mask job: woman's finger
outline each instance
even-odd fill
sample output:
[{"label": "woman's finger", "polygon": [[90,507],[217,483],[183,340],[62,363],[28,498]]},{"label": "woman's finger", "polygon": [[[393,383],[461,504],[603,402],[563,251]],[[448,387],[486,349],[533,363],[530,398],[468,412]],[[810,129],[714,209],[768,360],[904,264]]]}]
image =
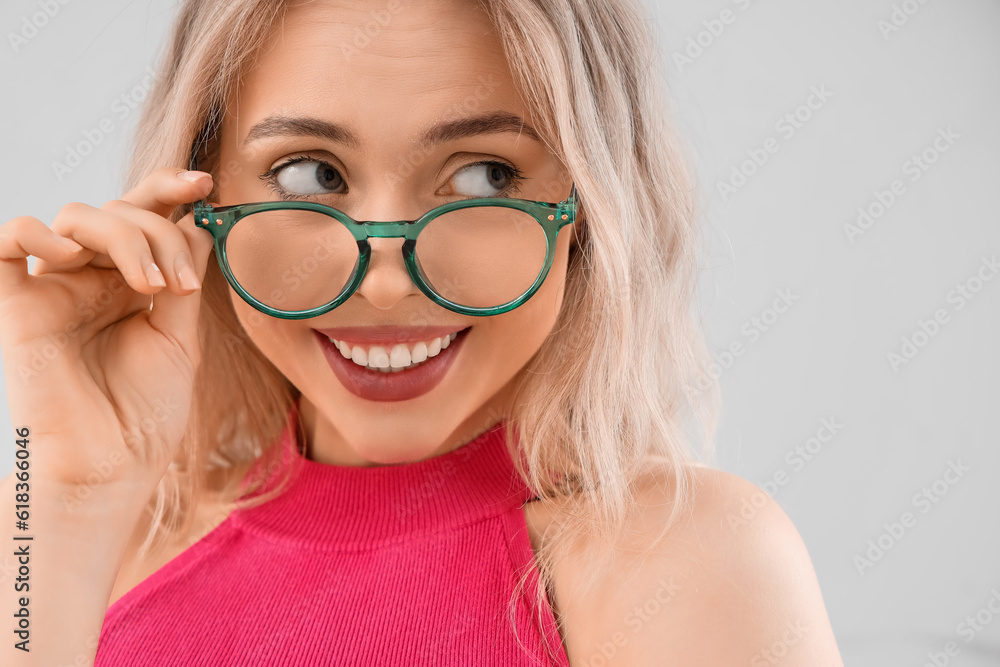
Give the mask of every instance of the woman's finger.
[{"label": "woman's finger", "polygon": [[82,203],[71,203],[63,207],[56,216],[52,224],[53,231],[72,239],[89,250],[110,256],[116,267],[134,290],[144,294],[153,294],[166,285],[163,273],[154,261],[152,249],[143,231],[134,224],[115,215]]},{"label": "woman's finger", "polygon": [[212,178],[210,174],[196,171],[192,172],[175,168],[162,168],[152,172],[134,188],[120,198],[139,208],[150,211],[164,218],[169,217],[176,207],[182,204],[191,203],[208,196],[212,188]]},{"label": "woman's finger", "polygon": [[124,200],[114,200],[106,203],[102,209],[134,224],[142,230],[151,248],[155,261],[166,279],[168,289],[179,294],[185,294],[200,288],[200,283],[196,275],[190,247],[185,235],[176,224],[154,213],[138,207]]},{"label": "woman's finger", "polygon": [[27,267],[27,257],[32,256],[55,262],[70,261],[80,256],[84,249],[80,244],[57,233],[40,220],[29,216],[20,216],[0,225],[0,299],[21,289],[29,278]]}]

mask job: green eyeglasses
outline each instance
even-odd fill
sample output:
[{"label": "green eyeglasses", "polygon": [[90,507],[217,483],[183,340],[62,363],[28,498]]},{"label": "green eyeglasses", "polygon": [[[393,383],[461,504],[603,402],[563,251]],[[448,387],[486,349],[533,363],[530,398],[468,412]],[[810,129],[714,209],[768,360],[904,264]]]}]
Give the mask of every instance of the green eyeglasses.
[{"label": "green eyeglasses", "polygon": [[[553,262],[559,229],[576,222],[577,204],[575,182],[567,199],[558,203],[499,197],[467,199],[435,207],[414,221],[357,221],[336,208],[307,201],[271,201],[214,207],[201,200],[193,205],[195,224],[212,232],[218,264],[230,285],[250,305],[269,316],[286,319],[307,319],[327,313],[345,302],[361,285],[371,260],[370,238],[405,238],[401,251],[410,278],[432,302],[463,315],[488,316],[506,313],[524,304],[544,282]],[[197,141],[191,151],[190,170],[197,170]]]}]

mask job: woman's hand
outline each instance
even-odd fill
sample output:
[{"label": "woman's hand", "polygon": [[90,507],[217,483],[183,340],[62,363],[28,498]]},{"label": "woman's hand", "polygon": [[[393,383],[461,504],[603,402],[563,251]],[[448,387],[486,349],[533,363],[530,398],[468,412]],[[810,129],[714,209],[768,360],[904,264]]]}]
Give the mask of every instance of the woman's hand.
[{"label": "woman's hand", "polygon": [[[82,501],[98,488],[121,490],[143,506],[174,456],[188,422],[193,379],[201,358],[197,324],[201,295],[200,286],[212,248],[211,234],[194,226],[192,213],[175,224],[167,219],[177,205],[202,199],[213,189],[210,175],[189,171],[187,181],[177,168],[156,170],[120,200],[109,201],[99,209],[79,202],[63,206],[49,227],[36,218],[21,216],[0,225],[0,338],[10,410],[14,426],[30,428],[30,480],[60,491],[66,502]],[[38,257],[34,274],[27,273],[27,256]]]}]

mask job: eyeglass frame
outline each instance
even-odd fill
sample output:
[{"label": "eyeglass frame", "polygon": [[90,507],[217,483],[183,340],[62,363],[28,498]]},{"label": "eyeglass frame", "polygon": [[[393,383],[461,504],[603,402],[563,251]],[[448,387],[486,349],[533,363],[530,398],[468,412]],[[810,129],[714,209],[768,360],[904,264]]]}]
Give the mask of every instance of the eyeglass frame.
[{"label": "eyeglass frame", "polygon": [[[532,297],[544,282],[554,260],[557,236],[562,227],[576,223],[579,203],[574,181],[567,199],[556,203],[505,197],[472,198],[444,204],[431,209],[415,220],[387,221],[358,221],[339,209],[315,202],[286,200],[248,203],[215,207],[201,199],[193,204],[195,225],[209,231],[213,236],[217,260],[226,280],[242,299],[259,311],[276,318],[296,320],[320,316],[340,306],[356,292],[366,275],[371,255],[370,238],[403,238],[402,255],[410,278],[423,294],[436,304],[459,314],[474,316],[492,316],[509,312],[522,305]],[[490,308],[479,308],[463,306],[438,295],[424,278],[417,264],[415,251],[418,234],[435,218],[452,211],[482,206],[497,206],[519,210],[532,216],[542,227],[546,240],[546,253],[544,266],[533,284],[520,296],[505,304]],[[351,278],[338,296],[327,304],[306,310],[290,311],[273,308],[257,300],[242,287],[231,271],[226,250],[228,234],[240,219],[250,215],[273,210],[308,210],[324,214],[342,223],[358,243],[359,253]],[[197,150],[200,142],[196,140],[192,146],[188,170],[197,171]]]}]

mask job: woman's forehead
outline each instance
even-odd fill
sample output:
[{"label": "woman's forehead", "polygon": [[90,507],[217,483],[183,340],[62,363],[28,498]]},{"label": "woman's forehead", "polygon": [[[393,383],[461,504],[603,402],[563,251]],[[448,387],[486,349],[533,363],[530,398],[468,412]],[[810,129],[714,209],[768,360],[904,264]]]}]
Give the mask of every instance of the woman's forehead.
[{"label": "woman's forehead", "polygon": [[455,0],[361,2],[317,2],[289,7],[286,19],[275,27],[252,66],[245,71],[230,108],[239,112],[229,116],[230,132],[236,129],[237,141],[242,142],[251,127],[264,118],[276,115],[333,118],[357,128],[384,129],[422,128],[439,121],[500,110],[525,115],[501,45],[484,11],[474,2]]}]

